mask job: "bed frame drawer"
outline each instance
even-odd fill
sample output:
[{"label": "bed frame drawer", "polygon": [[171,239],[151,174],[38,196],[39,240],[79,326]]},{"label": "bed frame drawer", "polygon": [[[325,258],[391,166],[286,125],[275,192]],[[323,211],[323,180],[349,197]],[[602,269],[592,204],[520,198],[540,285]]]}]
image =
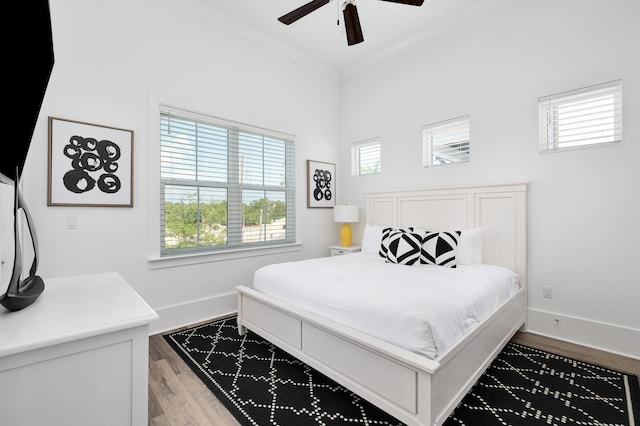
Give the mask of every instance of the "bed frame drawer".
[{"label": "bed frame drawer", "polygon": [[268,330],[269,339],[275,337],[292,346],[297,349],[301,349],[301,321],[285,314],[278,310],[266,306],[258,302],[251,298],[247,297],[243,301],[246,307],[244,316],[244,320],[250,323],[250,328],[267,338],[260,330]]},{"label": "bed frame drawer", "polygon": [[374,390],[385,398],[412,413],[416,413],[417,372],[362,347],[356,346],[333,334],[303,322],[302,327],[302,349],[308,355],[328,365],[341,375],[369,389]]}]

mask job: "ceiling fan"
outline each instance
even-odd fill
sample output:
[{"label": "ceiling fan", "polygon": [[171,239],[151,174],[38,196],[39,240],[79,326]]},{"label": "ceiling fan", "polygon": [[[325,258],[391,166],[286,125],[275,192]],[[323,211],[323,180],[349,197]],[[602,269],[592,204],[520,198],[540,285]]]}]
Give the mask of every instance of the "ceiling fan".
[{"label": "ceiling fan", "polygon": [[[364,40],[357,9],[355,4],[355,0],[345,0],[342,6],[347,40],[349,46],[363,42]],[[313,0],[277,19],[287,26],[330,2],[332,0]],[[390,2],[399,3],[407,5],[421,6],[425,0],[380,0]]]}]

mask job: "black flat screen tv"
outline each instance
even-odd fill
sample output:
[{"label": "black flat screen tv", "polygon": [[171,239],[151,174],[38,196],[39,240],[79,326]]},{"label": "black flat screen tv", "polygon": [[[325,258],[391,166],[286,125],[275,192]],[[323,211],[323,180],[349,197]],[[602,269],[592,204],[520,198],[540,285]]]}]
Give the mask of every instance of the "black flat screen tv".
[{"label": "black flat screen tv", "polygon": [[9,39],[4,43],[3,62],[4,80],[12,89],[5,92],[5,96],[9,96],[5,105],[10,108],[3,127],[3,148],[0,157],[0,173],[17,183],[20,179],[31,141],[54,63],[53,40],[49,4],[48,0],[31,0],[29,1],[12,1],[2,5],[4,20],[12,22],[4,30]]},{"label": "black flat screen tv", "polygon": [[[13,88],[5,93],[9,110],[3,123],[3,149],[0,155],[0,184],[13,184],[14,194],[12,213],[0,208],[0,225],[5,223],[5,216],[13,216],[13,265],[9,282],[5,293],[0,295],[0,305],[11,311],[18,311],[34,303],[44,290],[44,281],[36,274],[38,263],[38,249],[37,238],[30,214],[20,192],[19,186],[20,180],[53,66],[54,62],[53,39],[49,4],[48,0],[33,0],[29,1],[12,1],[3,5],[5,40],[3,68],[6,83]],[[33,249],[33,259],[29,269],[23,268],[22,231],[29,232]],[[21,219],[26,222],[26,229],[20,226]],[[8,239],[3,230],[3,242]],[[23,272],[27,272],[27,276],[23,278]]]}]

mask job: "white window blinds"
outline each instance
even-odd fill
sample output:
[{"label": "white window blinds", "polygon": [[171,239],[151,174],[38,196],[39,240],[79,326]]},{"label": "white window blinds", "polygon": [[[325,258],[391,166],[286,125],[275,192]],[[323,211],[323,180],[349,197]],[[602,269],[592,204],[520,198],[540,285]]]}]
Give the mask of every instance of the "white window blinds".
[{"label": "white window blinds", "polygon": [[460,117],[424,126],[423,129],[423,165],[424,167],[469,161],[470,145],[470,116]]},{"label": "white window blinds", "polygon": [[161,254],[171,255],[194,251],[206,251],[295,242],[295,169],[294,141],[292,136],[166,107],[160,110],[160,124]]},{"label": "white window blinds", "polygon": [[621,79],[611,82],[539,98],[540,152],[546,152],[571,148],[613,143],[622,141],[622,118]]},{"label": "white window blinds", "polygon": [[353,143],[351,146],[351,166],[352,176],[365,175],[379,173],[381,172],[381,152],[380,139],[377,138]]}]

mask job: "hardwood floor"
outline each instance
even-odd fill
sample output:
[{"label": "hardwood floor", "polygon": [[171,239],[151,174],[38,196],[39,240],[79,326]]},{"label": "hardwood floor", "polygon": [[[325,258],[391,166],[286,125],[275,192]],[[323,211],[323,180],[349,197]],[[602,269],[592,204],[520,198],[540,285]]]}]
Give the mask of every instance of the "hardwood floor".
[{"label": "hardwood floor", "polygon": [[520,344],[589,363],[640,377],[640,361],[636,359],[631,358],[562,341],[530,333],[518,333],[513,337],[512,342]]},{"label": "hardwood floor", "polygon": [[[150,337],[149,346],[149,426],[156,426],[239,426],[239,424],[206,386],[199,379],[167,343],[159,333]],[[640,361],[622,356],[528,333],[517,333],[512,341],[528,346],[609,368],[640,376]]]},{"label": "hardwood floor", "polygon": [[194,426],[198,425],[207,426],[240,426],[237,421],[167,343],[161,334],[150,336],[149,347],[149,426]]}]

